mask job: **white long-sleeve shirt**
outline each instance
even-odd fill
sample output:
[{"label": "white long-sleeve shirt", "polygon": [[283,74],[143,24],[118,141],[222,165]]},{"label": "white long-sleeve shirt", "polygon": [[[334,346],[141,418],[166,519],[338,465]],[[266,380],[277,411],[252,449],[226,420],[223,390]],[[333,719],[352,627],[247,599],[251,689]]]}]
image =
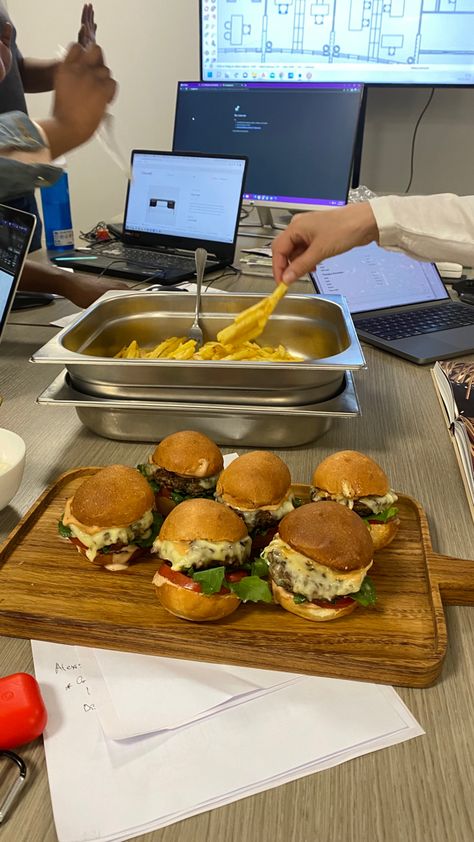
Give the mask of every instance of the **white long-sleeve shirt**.
[{"label": "white long-sleeve shirt", "polygon": [[370,200],[370,204],[374,213],[379,231],[379,244],[390,250],[402,251],[418,259],[432,261],[453,261],[469,267],[474,266],[474,196],[458,196],[451,193],[426,196],[393,196],[381,197]]}]

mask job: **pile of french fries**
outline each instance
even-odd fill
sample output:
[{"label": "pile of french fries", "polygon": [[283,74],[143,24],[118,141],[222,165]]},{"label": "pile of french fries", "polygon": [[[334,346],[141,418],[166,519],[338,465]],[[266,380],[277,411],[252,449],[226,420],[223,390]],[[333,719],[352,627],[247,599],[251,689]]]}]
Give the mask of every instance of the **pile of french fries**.
[{"label": "pile of french fries", "polygon": [[251,341],[246,341],[236,345],[225,345],[217,341],[208,341],[200,349],[196,350],[196,342],[185,337],[172,337],[165,340],[150,350],[140,347],[135,340],[120,350],[115,356],[116,358],[133,359],[214,360],[239,360],[286,361],[297,362],[303,359],[288,352],[283,345],[275,346],[261,346]]},{"label": "pile of french fries", "polygon": [[292,361],[301,361],[302,358],[291,354],[283,345],[273,346],[261,346],[252,341],[262,333],[269,317],[280,300],[286,294],[288,287],[284,284],[278,284],[272,294],[238,314],[232,323],[217,334],[217,341],[209,341],[197,349],[196,342],[185,337],[172,337],[165,340],[151,350],[141,349],[135,339],[114,356],[118,358],[132,359],[219,360]]}]

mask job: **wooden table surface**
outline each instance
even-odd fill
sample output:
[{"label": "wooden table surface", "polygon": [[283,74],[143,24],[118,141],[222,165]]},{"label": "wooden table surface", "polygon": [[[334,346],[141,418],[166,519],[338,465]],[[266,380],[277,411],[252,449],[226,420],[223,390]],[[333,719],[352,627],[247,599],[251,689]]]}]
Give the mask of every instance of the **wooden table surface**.
[{"label": "wooden table surface", "polygon": [[[449,648],[442,676],[436,687],[422,690],[399,689],[400,696],[426,731],[426,736],[380,751],[140,837],[147,842],[217,842],[243,839],[247,842],[367,842],[470,842],[474,837],[474,719],[472,701],[474,682],[474,609],[457,607],[447,609]],[[339,421],[315,444],[278,452],[288,464],[296,481],[309,482],[315,463],[336,449],[358,449],[371,455],[385,467],[394,488],[416,497],[427,511],[435,551],[474,560],[474,529],[455,456],[431,381],[429,367],[419,367],[365,346],[367,369],[355,377],[363,414],[359,418]],[[3,539],[48,483],[64,471],[77,465],[143,461],[150,445],[108,441],[83,428],[73,409],[36,406],[35,397],[52,381],[60,368],[29,364],[28,357],[54,333],[50,327],[36,327],[73,310],[72,305],[60,299],[48,307],[12,315],[1,345],[0,388],[4,400],[0,410],[0,424],[21,434],[27,445],[27,463],[23,483],[12,505],[0,512],[0,534]],[[2,842],[56,842],[42,742],[38,740],[21,751],[29,767],[28,783],[10,818],[1,827]],[[21,671],[34,672],[29,641],[0,637],[0,675]],[[270,289],[272,281],[258,281],[259,286]]]}]

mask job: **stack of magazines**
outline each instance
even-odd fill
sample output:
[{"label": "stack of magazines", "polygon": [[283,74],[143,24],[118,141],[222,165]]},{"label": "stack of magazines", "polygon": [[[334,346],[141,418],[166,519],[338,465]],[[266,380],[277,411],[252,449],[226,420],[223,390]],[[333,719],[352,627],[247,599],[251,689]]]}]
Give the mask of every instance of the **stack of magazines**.
[{"label": "stack of magazines", "polygon": [[432,370],[432,376],[438,395],[446,413],[447,420],[455,449],[472,514],[474,519],[474,362],[448,361],[437,362]]}]

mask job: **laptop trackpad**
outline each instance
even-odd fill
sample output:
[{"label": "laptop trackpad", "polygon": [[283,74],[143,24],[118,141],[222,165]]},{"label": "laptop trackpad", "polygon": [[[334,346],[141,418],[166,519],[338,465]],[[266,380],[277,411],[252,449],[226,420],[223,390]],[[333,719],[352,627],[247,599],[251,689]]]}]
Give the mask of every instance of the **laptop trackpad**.
[{"label": "laptop trackpad", "polygon": [[430,362],[440,359],[445,359],[459,355],[474,352],[474,330],[472,325],[430,334],[424,334],[394,341],[393,344],[394,350],[398,348],[401,352],[411,356],[422,362]]}]

